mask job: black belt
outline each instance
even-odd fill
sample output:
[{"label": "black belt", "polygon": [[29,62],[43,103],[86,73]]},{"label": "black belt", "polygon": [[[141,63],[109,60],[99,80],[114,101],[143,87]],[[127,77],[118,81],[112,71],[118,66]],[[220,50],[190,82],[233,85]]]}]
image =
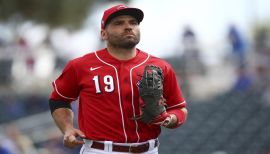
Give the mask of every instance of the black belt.
[{"label": "black belt", "polygon": [[[149,142],[146,143],[138,145],[120,145],[112,144],[112,151],[117,152],[123,152],[138,153],[142,153],[148,151],[150,146]],[[93,141],[91,147],[92,148],[97,149],[104,150],[105,144],[101,142]],[[157,147],[159,143],[157,139],[156,138],[154,145],[154,147]]]}]

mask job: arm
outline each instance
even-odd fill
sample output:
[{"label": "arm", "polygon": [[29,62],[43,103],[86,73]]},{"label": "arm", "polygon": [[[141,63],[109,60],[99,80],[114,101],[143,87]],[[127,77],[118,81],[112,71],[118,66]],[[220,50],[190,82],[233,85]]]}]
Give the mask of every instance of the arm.
[{"label": "arm", "polygon": [[56,109],[52,114],[52,116],[56,124],[63,134],[68,130],[71,128],[73,128],[73,114],[72,110],[65,108],[58,108],[60,109]]},{"label": "arm", "polygon": [[176,128],[178,127],[186,121],[186,119],[188,112],[186,106],[186,102],[180,88],[180,84],[178,82],[176,74],[174,72],[173,68],[168,63],[167,68],[166,70],[165,68],[164,74],[166,75],[164,78],[164,84],[163,82],[164,88],[164,96],[166,100],[167,106],[167,112],[172,118],[171,117],[172,120],[168,126],[166,127],[169,128]]},{"label": "arm", "polygon": [[83,138],[85,137],[84,133],[79,130],[74,128],[73,123],[73,117],[74,115],[71,109],[70,108],[70,104],[66,105],[68,104],[64,102],[54,101],[50,100],[50,107],[52,115],[53,118],[56,124],[63,134],[64,136],[63,142],[65,146],[69,148],[73,148],[79,145],[85,144],[84,143],[84,142],[80,140],[76,139],[76,137],[80,137]]},{"label": "arm", "polygon": [[52,116],[56,124],[63,134],[64,136],[63,140],[64,146],[71,148],[73,148],[79,145],[83,144],[83,141],[75,139],[79,137],[85,138],[83,133],[79,130],[74,128],[73,123],[73,114],[71,106],[71,102],[76,100],[78,98],[79,94],[79,88],[76,70],[74,69],[78,66],[75,66],[75,61],[73,60],[66,65],[62,73],[52,84],[54,89],[53,90],[50,97],[49,104]]}]

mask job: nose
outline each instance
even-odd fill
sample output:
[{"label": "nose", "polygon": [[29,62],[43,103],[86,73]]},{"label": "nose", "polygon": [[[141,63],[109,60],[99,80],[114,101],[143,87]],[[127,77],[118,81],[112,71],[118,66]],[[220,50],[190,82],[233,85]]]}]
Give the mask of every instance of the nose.
[{"label": "nose", "polygon": [[130,27],[126,27],[125,30],[127,32],[131,32],[132,30],[132,28]]},{"label": "nose", "polygon": [[125,29],[130,30],[132,30],[132,25],[128,22],[126,22],[125,25]]}]

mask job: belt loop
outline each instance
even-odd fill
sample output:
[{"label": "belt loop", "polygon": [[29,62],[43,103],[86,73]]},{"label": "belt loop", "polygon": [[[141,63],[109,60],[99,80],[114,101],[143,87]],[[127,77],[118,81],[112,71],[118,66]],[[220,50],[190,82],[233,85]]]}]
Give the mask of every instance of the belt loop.
[{"label": "belt loop", "polygon": [[112,152],[112,151],[113,147],[112,149],[113,142],[111,141],[104,141],[104,151],[111,152]]},{"label": "belt loop", "polygon": [[160,143],[158,138],[155,139],[155,140],[157,143],[157,147],[159,147]]},{"label": "belt loop", "polygon": [[129,153],[131,153],[131,145],[129,145]]},{"label": "belt loop", "polygon": [[90,147],[90,149],[93,143],[93,140],[83,139],[84,143],[88,146],[86,147]]},{"label": "belt loop", "polygon": [[152,139],[148,141],[149,143],[149,151],[153,150],[155,147],[155,145],[156,139]]}]

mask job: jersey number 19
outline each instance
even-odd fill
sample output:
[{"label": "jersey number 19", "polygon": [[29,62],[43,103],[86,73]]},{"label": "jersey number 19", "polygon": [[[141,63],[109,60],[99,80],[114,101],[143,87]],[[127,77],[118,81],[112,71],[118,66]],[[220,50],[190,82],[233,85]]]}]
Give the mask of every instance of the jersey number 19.
[{"label": "jersey number 19", "polygon": [[[114,86],[113,77],[109,75],[105,75],[107,76],[104,76],[103,81],[105,85],[104,89],[106,92],[110,92],[114,91]],[[99,80],[100,76],[97,75],[93,77],[94,83],[95,83],[96,93],[101,93],[100,85],[100,81]]]}]

